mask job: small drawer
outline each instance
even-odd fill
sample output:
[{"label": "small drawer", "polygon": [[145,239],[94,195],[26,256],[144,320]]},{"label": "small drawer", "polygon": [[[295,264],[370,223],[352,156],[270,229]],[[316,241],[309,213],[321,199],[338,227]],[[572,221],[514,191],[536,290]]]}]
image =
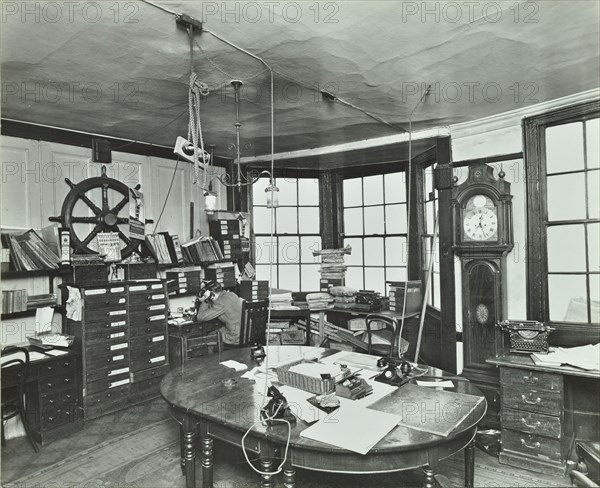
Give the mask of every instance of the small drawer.
[{"label": "small drawer", "polygon": [[84,320],[86,327],[91,324],[103,324],[107,322],[110,322],[127,320],[128,314],[127,315],[128,308],[126,304],[98,309],[94,309],[91,311],[87,311],[84,315]]},{"label": "small drawer", "polygon": [[52,392],[46,393],[41,395],[41,405],[43,410],[47,407],[54,405],[54,406],[59,405],[59,406],[63,405],[67,406],[78,402],[77,392],[77,388],[73,388],[60,392]]},{"label": "small drawer", "polygon": [[63,390],[70,388],[76,385],[75,372],[69,372],[53,376],[40,379],[40,391],[42,395],[46,395],[52,392]]},{"label": "small drawer", "polygon": [[87,384],[99,380],[106,379],[106,378],[110,379],[130,372],[130,368],[129,361],[120,361],[116,364],[112,364],[108,366],[104,364],[99,367],[94,368],[86,370],[86,380]]},{"label": "small drawer", "polygon": [[137,358],[131,360],[131,368],[132,372],[135,372],[149,368],[165,365],[167,362],[167,358],[166,347],[161,350],[158,350],[138,356]]},{"label": "small drawer", "polygon": [[130,344],[131,350],[138,349],[144,347],[157,345],[166,344],[167,338],[166,333],[158,333],[150,336],[142,335],[134,337],[130,339]]},{"label": "small drawer", "polygon": [[129,372],[124,372],[126,373],[118,374],[113,376],[100,379],[96,381],[90,382],[86,384],[86,395],[93,395],[96,393],[105,392],[119,387],[128,385],[130,383]]},{"label": "small drawer", "polygon": [[123,351],[109,352],[105,354],[96,356],[90,356],[86,355],[86,370],[88,373],[93,370],[110,367],[120,367],[129,364],[129,350],[128,348]]},{"label": "small drawer", "polygon": [[157,367],[145,369],[146,370],[132,372],[131,375],[132,389],[138,388],[137,383],[141,382],[145,382],[148,380],[155,379],[160,380],[169,370],[169,364],[164,364]]},{"label": "small drawer", "polygon": [[563,406],[563,397],[561,393],[556,393],[530,388],[523,388],[507,387],[502,384],[502,391],[501,400],[503,408],[510,408],[532,412],[547,414],[555,416],[560,416]]},{"label": "small drawer", "polygon": [[45,362],[42,364],[38,365],[38,377],[54,376],[56,374],[72,372],[76,371],[77,363],[76,358],[72,357],[70,358],[66,358],[61,360],[57,360],[49,362]]},{"label": "small drawer", "polygon": [[117,308],[120,306],[126,306],[127,302],[127,296],[123,293],[103,293],[105,294],[98,295],[86,296],[84,299],[84,313],[89,313],[102,308]]},{"label": "small drawer", "polygon": [[130,297],[130,308],[132,308],[141,305],[149,305],[166,302],[166,292],[163,290],[156,290],[156,291],[143,294],[135,294]]},{"label": "small drawer", "polygon": [[86,334],[86,349],[101,347],[105,345],[110,347],[111,344],[119,343],[128,341],[128,328],[119,328],[117,329],[98,329],[92,330],[90,334]]},{"label": "small drawer", "polygon": [[537,390],[546,390],[556,392],[563,392],[563,379],[562,375],[538,371],[516,368],[502,367],[500,370],[500,379],[502,384],[507,386],[519,388],[534,388]]},{"label": "small drawer", "polygon": [[129,343],[125,337],[125,340],[111,342],[99,344],[86,344],[85,353],[87,363],[88,358],[92,358],[103,357],[112,354],[118,355],[119,354],[128,354],[129,347]]},{"label": "small drawer", "polygon": [[85,416],[88,418],[95,418],[116,410],[123,408],[127,405],[127,399],[130,392],[130,386],[128,383],[127,385],[84,397]]},{"label": "small drawer", "polygon": [[53,404],[46,406],[42,409],[42,425],[44,430],[52,428],[72,422],[79,418],[79,404],[75,402],[63,404]]},{"label": "small drawer", "polygon": [[140,325],[132,325],[129,330],[129,335],[131,338],[136,337],[143,335],[151,335],[163,333],[165,330],[165,324],[161,320],[156,322],[146,322]]},{"label": "small drawer", "polygon": [[130,299],[135,295],[145,294],[146,295],[164,292],[164,285],[160,282],[149,282],[142,284],[133,284],[129,285],[129,290]]},{"label": "small drawer", "polygon": [[561,418],[557,417],[508,408],[502,408],[501,415],[502,427],[518,431],[541,435],[558,439],[562,438]]},{"label": "small drawer", "polygon": [[508,451],[512,451],[517,453],[524,454],[546,460],[559,461],[563,460],[560,440],[532,434],[505,429],[502,429],[502,449]]}]

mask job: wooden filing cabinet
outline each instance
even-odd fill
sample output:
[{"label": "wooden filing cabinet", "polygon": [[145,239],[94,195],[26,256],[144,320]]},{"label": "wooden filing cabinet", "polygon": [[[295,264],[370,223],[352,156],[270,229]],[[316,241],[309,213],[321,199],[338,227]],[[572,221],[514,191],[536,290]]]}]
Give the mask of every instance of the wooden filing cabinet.
[{"label": "wooden filing cabinet", "polygon": [[219,320],[212,322],[190,322],[179,325],[169,324],[169,354],[171,367],[179,366],[185,363],[188,359],[213,353],[218,351],[220,347],[220,339],[218,331],[222,324]]},{"label": "wooden filing cabinet", "polygon": [[167,304],[165,284],[158,280],[150,281],[97,284],[91,285],[63,285],[63,303],[67,300],[69,287],[77,288],[80,292],[82,305],[81,320],[66,319],[66,332],[76,337],[76,345],[82,354],[82,386],[84,418],[95,418],[145,400],[158,396],[160,380],[168,370],[167,329]]}]

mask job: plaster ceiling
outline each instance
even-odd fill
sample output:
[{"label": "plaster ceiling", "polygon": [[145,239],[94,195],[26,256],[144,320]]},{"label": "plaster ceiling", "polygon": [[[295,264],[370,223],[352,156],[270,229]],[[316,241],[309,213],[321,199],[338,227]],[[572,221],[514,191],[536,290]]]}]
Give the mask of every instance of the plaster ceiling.
[{"label": "plaster ceiling", "polygon": [[[429,83],[433,89],[413,115],[413,129],[423,129],[465,122],[599,87],[599,1],[491,2],[238,2],[156,1],[156,5],[203,20],[205,28],[265,60],[274,70],[275,152],[294,151],[387,136],[408,130],[409,116]],[[187,136],[190,48],[186,32],[177,26],[173,15],[146,2],[32,2],[26,12],[23,2],[4,2],[2,30],[2,116],[11,119],[173,147],[177,135]],[[270,153],[270,116],[269,73],[261,62],[204,31],[194,37],[194,70],[211,91],[200,106],[205,144],[217,144],[216,154],[231,157],[235,154],[228,146],[235,140],[235,109],[230,81],[237,78],[244,82],[240,107],[242,157]],[[325,100],[318,91],[322,89],[388,122],[388,126],[345,104]]]}]

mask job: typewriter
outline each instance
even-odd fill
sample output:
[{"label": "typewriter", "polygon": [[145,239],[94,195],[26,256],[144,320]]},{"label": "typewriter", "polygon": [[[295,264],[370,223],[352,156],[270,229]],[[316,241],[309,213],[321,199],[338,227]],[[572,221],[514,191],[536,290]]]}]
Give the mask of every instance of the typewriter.
[{"label": "typewriter", "polygon": [[510,352],[517,353],[525,353],[527,354],[535,352],[542,353],[548,353],[549,348],[548,343],[548,338],[551,331],[554,330],[545,324],[536,321],[518,320],[505,320],[497,324],[498,328],[509,333]]}]

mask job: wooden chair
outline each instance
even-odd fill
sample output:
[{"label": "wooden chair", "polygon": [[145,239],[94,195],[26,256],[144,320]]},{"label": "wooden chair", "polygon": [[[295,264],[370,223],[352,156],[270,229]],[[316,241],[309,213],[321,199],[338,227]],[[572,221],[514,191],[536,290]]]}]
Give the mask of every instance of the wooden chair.
[{"label": "wooden chair", "polygon": [[590,488],[599,487],[598,482],[600,482],[600,442],[582,441],[576,441],[576,452],[578,459],[577,469],[570,472],[571,481],[573,486]]},{"label": "wooden chair", "polygon": [[[368,345],[367,353],[387,357],[399,357],[398,346],[398,337],[400,326],[398,319],[390,316],[376,313],[373,313],[366,316],[365,320],[367,333]],[[373,330],[372,326],[376,322],[383,323],[386,328],[379,330]],[[385,344],[377,343],[373,343],[374,337],[378,337],[386,342]]]},{"label": "wooden chair", "polygon": [[31,433],[26,415],[24,400],[24,394],[26,377],[29,366],[30,360],[29,352],[26,348],[13,346],[8,346],[1,353],[6,354],[18,353],[15,357],[4,362],[1,367],[1,379],[2,383],[1,402],[1,440],[2,446],[6,445],[4,429],[4,422],[19,415],[28,438],[35,451],[38,452],[38,447]]},{"label": "wooden chair", "polygon": [[242,312],[239,347],[247,347],[256,344],[260,344],[264,345],[266,341],[266,330],[268,314],[268,300],[257,301],[253,302],[248,302],[244,300],[242,304]]}]

